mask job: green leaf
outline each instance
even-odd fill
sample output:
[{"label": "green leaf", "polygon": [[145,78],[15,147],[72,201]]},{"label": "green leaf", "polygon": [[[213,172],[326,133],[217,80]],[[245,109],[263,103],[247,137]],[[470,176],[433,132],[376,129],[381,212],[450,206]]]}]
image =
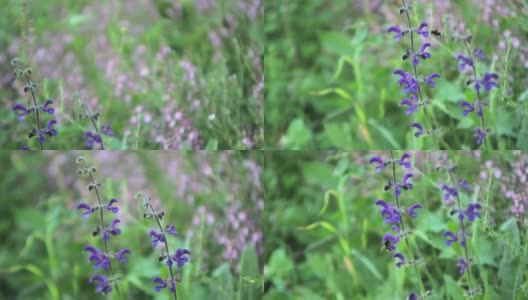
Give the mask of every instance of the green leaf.
[{"label": "green leaf", "polygon": [[522,126],[517,138],[517,142],[516,149],[528,149],[528,117],[524,117],[523,121],[522,122]]},{"label": "green leaf", "polygon": [[394,149],[402,149],[401,145],[397,142],[393,135],[382,125],[379,123],[374,119],[370,119],[369,118],[368,123],[370,125],[379,132]]},{"label": "green leaf", "polygon": [[506,241],[508,248],[513,249],[519,249],[520,245],[520,234],[516,219],[514,218],[510,218],[502,224],[501,225],[499,229],[503,233],[503,237]]},{"label": "green leaf", "polygon": [[305,147],[309,143],[312,138],[312,134],[310,130],[305,126],[304,121],[300,118],[296,118],[291,122],[289,127],[285,135],[281,139],[281,144],[287,148],[293,150],[299,150]]},{"label": "green leaf", "polygon": [[383,280],[383,277],[375,265],[370,259],[359,252],[357,250],[353,249],[351,252],[353,256],[360,260],[371,273],[375,278],[379,280]]},{"label": "green leaf", "polygon": [[286,252],[283,248],[279,248],[273,252],[266,267],[265,277],[278,277],[283,278],[287,276],[289,272],[293,271],[294,265],[292,260],[287,256]]},{"label": "green leaf", "polygon": [[45,217],[42,212],[35,208],[29,207],[19,208],[16,210],[15,217],[17,224],[17,230],[23,230],[40,232],[44,229],[46,224]]},{"label": "green leaf", "polygon": [[460,88],[456,85],[448,81],[439,81],[437,88],[434,89],[435,91],[434,99],[433,103],[440,102],[444,102],[458,103],[466,99],[466,96],[470,96],[464,94]]},{"label": "green leaf", "polygon": [[259,269],[258,258],[254,248],[251,245],[246,247],[246,249],[241,259],[241,268],[239,284],[239,291],[238,300],[256,300],[262,298],[262,288],[263,286],[257,283],[256,280],[251,280],[256,278],[260,278],[261,276]]},{"label": "green leaf", "polygon": [[334,186],[337,184],[338,178],[337,176],[333,175],[333,170],[331,166],[327,164],[319,162],[307,162],[301,164],[302,173],[307,183],[324,186]]},{"label": "green leaf", "polygon": [[445,292],[443,299],[465,299],[463,290],[459,285],[452,277],[448,275],[443,275],[445,284],[444,289],[444,294]]},{"label": "green leaf", "polygon": [[218,284],[216,287],[218,291],[217,296],[217,300],[226,299],[234,299],[234,288],[233,277],[231,273],[229,264],[224,263],[219,267],[213,271],[213,277],[217,279]]},{"label": "green leaf", "polygon": [[511,137],[516,137],[516,130],[513,129],[519,125],[520,121],[518,114],[516,114],[504,108],[499,108],[497,113],[495,115],[496,119],[495,123],[497,136],[501,136],[503,135]]},{"label": "green leaf", "polygon": [[339,32],[324,32],[319,35],[323,47],[326,51],[340,55],[346,55],[352,52],[353,48],[351,42],[351,38],[346,34]]},{"label": "green leaf", "polygon": [[212,139],[210,140],[209,140],[205,148],[205,150],[218,150],[218,141],[216,139]]},{"label": "green leaf", "polygon": [[504,247],[503,254],[499,265],[498,274],[500,285],[501,292],[503,299],[512,299],[512,294],[515,283],[516,273],[516,264],[510,250],[506,247]]}]

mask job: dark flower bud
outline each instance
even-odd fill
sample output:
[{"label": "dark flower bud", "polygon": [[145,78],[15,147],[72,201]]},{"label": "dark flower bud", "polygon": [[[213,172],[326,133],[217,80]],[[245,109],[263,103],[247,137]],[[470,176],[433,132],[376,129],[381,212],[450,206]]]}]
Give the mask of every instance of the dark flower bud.
[{"label": "dark flower bud", "polygon": [[100,235],[101,229],[99,225],[97,225],[97,227],[95,231],[93,231],[92,236],[94,236],[94,237],[98,235],[99,233]]}]

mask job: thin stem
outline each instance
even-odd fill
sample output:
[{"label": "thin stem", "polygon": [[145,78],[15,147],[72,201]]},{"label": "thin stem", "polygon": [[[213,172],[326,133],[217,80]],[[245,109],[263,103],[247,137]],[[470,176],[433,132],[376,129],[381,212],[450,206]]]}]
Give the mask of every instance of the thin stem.
[{"label": "thin stem", "polygon": [[[97,197],[99,207],[100,225],[103,230],[104,230],[104,218],[102,206],[102,203],[97,184],[91,172],[88,172],[89,175],[92,181]],[[112,267],[111,261],[109,261],[109,270],[112,278],[115,278],[114,273]],[[109,253],[108,250],[107,242],[103,238],[104,249],[107,254]],[[115,288],[117,293],[120,294],[117,282],[115,282]],[[85,167],[85,168],[89,168],[84,159],[82,161]]]},{"label": "thin stem", "polygon": [[[168,257],[170,253],[166,236],[164,228],[161,224],[161,223],[150,201],[148,201],[148,206],[151,210],[152,215],[154,216],[162,234],[165,236],[165,241],[164,243],[167,255]],[[171,279],[175,287],[174,296],[174,300],[177,300],[177,293],[176,284],[173,271],[172,266],[168,266],[170,271]]]},{"label": "thin stem", "polygon": [[105,150],[103,142],[103,136],[100,131],[99,129],[92,113],[82,98],[80,100],[82,104],[81,105],[86,111],[97,133],[100,137],[101,143],[100,141],[101,146],[101,150]]},{"label": "thin stem", "polygon": [[[478,78],[476,70],[475,62],[473,53],[470,48],[467,40],[464,40],[464,44],[473,64],[471,66],[472,72],[473,70],[474,83],[477,84],[478,82]],[[482,117],[478,119],[480,119],[482,129],[486,134],[485,139],[484,137],[485,143],[485,145],[487,149],[491,149],[489,143],[487,136],[487,132],[485,123],[484,112],[482,112]],[[477,95],[477,99],[479,103],[479,109],[483,104],[481,100],[480,89],[476,89]]]},{"label": "thin stem", "polygon": [[[424,295],[426,294],[424,286],[416,263],[414,263],[413,266],[417,276],[420,288],[421,294]],[[404,235],[404,240],[407,248],[408,254],[410,259],[414,261],[415,260],[414,255],[412,251],[412,248],[408,239],[407,235]],[[395,163],[394,159],[393,150],[390,151],[391,157],[392,170],[393,178],[393,184],[396,184],[396,176]],[[403,222],[403,219],[400,214],[399,222],[400,221],[401,230],[405,233],[405,226]],[[394,194],[394,195],[396,202],[398,211],[399,213],[400,209],[399,197]]]},{"label": "thin stem", "polygon": [[[36,97],[33,90],[33,85],[31,81],[25,71],[24,68],[19,60],[16,60],[16,64],[18,65],[20,71],[23,73],[32,95],[33,102],[35,109],[36,120],[37,124],[38,132],[39,136],[41,133],[40,120],[39,113],[39,109],[37,104]],[[44,149],[43,144],[40,140],[38,136],[37,139],[40,145],[40,149],[42,150]]]},{"label": "thin stem", "polygon": [[[413,54],[415,53],[414,42],[414,31],[412,30],[412,26],[408,9],[405,9],[405,14],[410,34],[411,53]],[[423,110],[427,125],[431,130],[434,130],[433,125],[428,112],[426,105],[422,105],[422,110]],[[418,81],[418,95],[421,103],[425,103],[423,99],[420,82]],[[434,144],[437,150],[440,150],[436,135],[433,131],[432,135]],[[418,75],[417,68],[413,63],[413,69],[415,78],[418,80]],[[408,8],[406,1],[402,0],[403,6]]]},{"label": "thin stem", "polygon": [[[469,257],[467,243],[467,239],[463,246],[464,252],[464,258],[468,264],[467,272],[468,279],[469,291],[473,292],[472,282],[471,269],[469,261]],[[458,189],[458,186],[456,181],[455,180],[455,176],[452,170],[448,170],[448,173],[451,181],[454,188]],[[458,193],[454,196],[457,200],[457,205],[459,213],[462,211],[462,207],[460,199]],[[460,224],[464,238],[466,233],[464,219],[460,220]]]}]

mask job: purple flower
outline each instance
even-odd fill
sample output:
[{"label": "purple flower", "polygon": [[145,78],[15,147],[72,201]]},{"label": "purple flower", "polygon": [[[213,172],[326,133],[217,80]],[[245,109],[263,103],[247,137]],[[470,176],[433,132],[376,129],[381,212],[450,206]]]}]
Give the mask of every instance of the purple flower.
[{"label": "purple flower", "polygon": [[403,86],[402,91],[405,93],[411,92],[414,93],[418,92],[419,85],[418,81],[412,74],[408,72],[404,72],[404,71],[400,69],[396,69],[393,73],[393,74],[400,75],[401,77],[398,81],[398,86]]},{"label": "purple flower", "polygon": [[30,112],[31,111],[27,109],[24,105],[20,104],[16,104],[12,109],[14,111],[21,111],[18,116],[19,121],[20,120],[23,120],[27,114],[28,115]]},{"label": "purple flower", "polygon": [[467,261],[463,258],[459,258],[457,261],[457,266],[461,267],[460,268],[460,274],[464,274],[465,271],[468,267],[468,261]]},{"label": "purple flower", "polygon": [[382,242],[385,246],[386,244],[387,249],[393,250],[395,249],[397,244],[399,241],[399,237],[391,235],[392,234],[387,234],[382,238]]},{"label": "purple flower", "polygon": [[444,202],[449,202],[449,200],[451,196],[456,197],[458,196],[458,189],[455,187],[451,187],[445,184],[441,187],[441,190],[445,191],[444,198],[443,196]]},{"label": "purple flower", "polygon": [[54,119],[50,119],[47,124],[47,128],[42,131],[50,136],[54,136],[58,134],[57,130],[53,129],[53,125],[57,124],[57,121]]},{"label": "purple flower", "polygon": [[406,190],[414,188],[412,183],[408,183],[408,180],[413,177],[413,175],[409,173],[408,173],[404,175],[402,182],[402,187]]},{"label": "purple flower", "polygon": [[481,215],[479,210],[483,207],[478,203],[470,203],[465,211],[465,214],[470,222],[474,221],[474,219],[481,216]]},{"label": "purple flower", "polygon": [[407,182],[413,175],[409,173],[408,173],[406,174],[405,174],[401,183],[398,183],[394,185],[394,194],[397,198],[398,197],[402,194],[401,193],[400,187],[406,190],[412,189],[413,187],[412,183],[409,183]]},{"label": "purple flower", "polygon": [[398,26],[390,26],[387,30],[388,34],[389,33],[393,32],[397,34],[394,35],[394,41],[396,42],[405,35],[405,32],[401,31]]},{"label": "purple flower", "polygon": [[126,257],[123,255],[128,254],[132,253],[131,252],[129,249],[125,248],[115,254],[115,258],[121,261],[122,263],[126,263],[127,261]]},{"label": "purple flower", "polygon": [[104,252],[92,246],[87,246],[82,250],[85,251],[91,252],[89,259],[90,262],[94,262],[94,266],[93,264],[94,269],[102,268],[104,269],[108,269],[110,265],[110,261],[108,255]]},{"label": "purple flower", "polygon": [[474,133],[474,135],[477,139],[477,144],[479,145],[483,143],[481,142],[485,139],[486,135],[486,132],[481,129],[482,128],[477,128]]},{"label": "purple flower", "polygon": [[476,49],[473,51],[473,55],[480,59],[486,59],[486,55],[483,54],[483,50],[479,48],[480,49]]},{"label": "purple flower", "polygon": [[182,248],[178,249],[173,257],[174,260],[176,261],[179,268],[183,267],[185,263],[187,263],[189,260],[190,259],[186,256],[184,255],[190,255],[190,251],[186,250],[188,249],[183,249]]},{"label": "purple flower", "polygon": [[175,227],[172,223],[171,225],[166,226],[164,231],[167,233],[172,234],[172,235],[177,236],[179,234],[175,229]]},{"label": "purple flower", "polygon": [[375,163],[377,164],[376,168],[376,172],[378,172],[378,173],[386,166],[384,162],[381,157],[373,157],[369,160],[369,164]]},{"label": "purple flower", "polygon": [[440,75],[437,73],[432,73],[423,80],[431,87],[433,88],[437,85],[436,84],[433,80],[435,78],[440,78]]},{"label": "purple flower", "polygon": [[407,212],[412,218],[416,218],[417,217],[417,213],[413,210],[419,209],[417,208],[423,209],[423,206],[420,204],[416,203],[407,208]]},{"label": "purple flower", "polygon": [[494,73],[485,73],[480,82],[484,87],[486,92],[489,92],[492,88],[497,86],[497,82],[496,81],[498,78],[498,74]]},{"label": "purple flower", "polygon": [[53,101],[49,99],[48,98],[42,108],[43,112],[44,111],[51,115],[53,115],[55,111],[53,108],[49,107],[48,106],[54,103],[53,102]]},{"label": "purple flower", "polygon": [[108,136],[114,136],[114,132],[111,130],[109,125],[105,125],[107,126],[103,126],[101,130],[102,133]]},{"label": "purple flower", "polygon": [[377,200],[374,205],[378,205],[382,206],[382,210],[380,212],[380,216],[382,216],[387,215],[387,216],[384,221],[389,224],[392,223],[398,224],[400,221],[400,214],[398,210],[392,203],[388,203],[383,200]]},{"label": "purple flower", "polygon": [[426,30],[423,29],[428,27],[428,24],[426,22],[422,22],[418,28],[416,29],[416,33],[426,38],[429,36],[429,32],[430,31]]},{"label": "purple flower", "polygon": [[107,294],[111,292],[112,288],[109,284],[107,277],[99,275],[95,275],[90,278],[89,282],[98,281],[99,283],[96,288],[96,291],[105,294]]},{"label": "purple flower", "polygon": [[101,143],[101,139],[100,135],[96,133],[92,133],[91,131],[86,131],[84,137],[87,138],[88,138],[87,147],[92,148],[94,147],[94,143]]},{"label": "purple flower", "polygon": [[452,244],[458,240],[457,235],[450,231],[445,231],[443,235],[446,239],[446,242],[445,242],[447,246],[451,246]]},{"label": "purple flower", "polygon": [[415,135],[413,136],[418,137],[424,134],[425,133],[423,127],[420,123],[416,122],[414,122],[413,124],[412,122],[411,128],[415,128],[419,130],[413,134]]},{"label": "purple flower", "polygon": [[105,241],[105,242],[109,240],[109,234],[116,235],[118,235],[122,232],[118,229],[114,227],[121,221],[118,219],[114,219],[111,223],[110,227],[104,229],[103,236],[103,241]]},{"label": "purple flower", "polygon": [[81,209],[85,209],[86,211],[87,212],[83,213],[83,217],[86,218],[96,210],[96,208],[93,208],[91,207],[87,204],[83,202],[79,204],[78,203],[77,210]]},{"label": "purple flower", "polygon": [[466,66],[470,66],[473,67],[474,65],[473,61],[471,57],[467,57],[461,54],[458,54],[456,58],[456,60],[460,61],[459,69],[462,71],[464,70]]},{"label": "purple flower", "polygon": [[172,260],[170,255],[167,255],[167,260],[166,265],[170,267],[173,265],[173,260]]},{"label": "purple flower", "polygon": [[460,179],[459,182],[459,186],[467,190],[470,190],[471,188],[472,187],[468,184],[466,179]]},{"label": "purple flower", "polygon": [[111,205],[114,205],[112,204],[119,202],[114,198],[112,198],[106,206],[106,209],[112,211],[112,213],[116,214],[119,210],[119,208]]},{"label": "purple flower", "polygon": [[407,105],[409,108],[405,110],[405,114],[407,115],[411,115],[413,111],[414,112],[418,112],[418,108],[416,104],[415,104],[417,101],[416,96],[413,94],[411,94],[409,99],[404,99],[400,102],[400,106]]},{"label": "purple flower", "polygon": [[404,153],[400,159],[399,162],[400,165],[407,169],[411,167],[411,162],[405,160],[411,157],[410,154],[406,153]]},{"label": "purple flower", "polygon": [[167,282],[161,278],[159,277],[155,277],[152,282],[154,283],[158,283],[158,285],[154,287],[156,292],[160,292],[161,290],[162,289],[167,287]]},{"label": "purple flower", "polygon": [[429,43],[424,43],[421,48],[420,52],[414,53],[413,56],[413,64],[414,66],[418,65],[419,61],[419,58],[426,59],[431,57],[431,54],[428,52],[426,52],[427,48],[431,46],[431,44]]},{"label": "purple flower", "polygon": [[395,266],[400,267],[406,263],[405,260],[404,256],[400,253],[395,253],[393,256],[393,258],[398,258],[400,261],[395,264],[397,265]]},{"label": "purple flower", "polygon": [[407,298],[407,300],[418,300],[418,297],[416,293],[411,293]]},{"label": "purple flower", "polygon": [[463,110],[463,115],[466,116],[471,112],[475,111],[474,110],[474,106],[470,103],[469,102],[464,100],[460,104],[461,107],[465,107],[468,109]]},{"label": "purple flower", "polygon": [[158,242],[166,243],[166,239],[164,233],[161,232],[159,233],[154,230],[151,230],[149,233],[149,237],[151,237],[153,238],[152,242],[152,246],[155,247],[157,246]]}]

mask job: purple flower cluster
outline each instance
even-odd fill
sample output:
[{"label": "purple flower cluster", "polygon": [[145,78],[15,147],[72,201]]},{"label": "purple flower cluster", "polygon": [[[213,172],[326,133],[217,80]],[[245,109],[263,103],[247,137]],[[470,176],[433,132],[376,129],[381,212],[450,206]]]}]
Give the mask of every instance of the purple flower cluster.
[{"label": "purple flower cluster", "polygon": [[463,42],[467,51],[467,56],[460,54],[457,55],[456,60],[460,63],[459,66],[460,71],[464,71],[467,67],[471,73],[471,78],[466,81],[466,85],[473,85],[473,88],[476,92],[476,97],[472,100],[465,100],[460,103],[460,107],[463,109],[461,113],[465,116],[469,116],[471,113],[475,113],[480,121],[480,127],[477,127],[474,131],[474,136],[479,146],[486,140],[486,135],[490,132],[490,128],[486,128],[483,106],[488,106],[488,101],[484,99],[482,93],[491,91],[493,87],[497,87],[498,74],[485,72],[479,79],[475,64],[475,59],[483,60],[487,58],[482,49],[477,49],[471,50],[470,45],[472,38],[471,34],[466,36],[458,36],[454,38],[454,40]]},{"label": "purple flower cluster", "polygon": [[[456,180],[455,173],[456,167],[450,167],[441,169],[447,172],[450,184],[443,184],[441,187],[444,203],[448,206],[453,207],[449,215],[456,216],[458,227],[455,231],[447,230],[442,233],[445,240],[445,244],[450,247],[458,244],[463,249],[461,257],[457,257],[456,265],[459,269],[460,274],[467,274],[467,279],[468,286],[467,295],[473,295],[481,292],[480,287],[474,287],[472,283],[471,272],[470,267],[474,260],[469,254],[467,239],[470,234],[470,224],[481,216],[481,211],[483,207],[480,203],[476,202],[468,203],[465,207],[462,203],[460,195],[462,190],[472,190],[466,179]],[[435,168],[440,171],[440,168]]]},{"label": "purple flower cluster", "polygon": [[176,284],[177,282],[181,282],[181,275],[174,272],[173,267],[175,262],[178,268],[182,268],[189,260],[190,251],[186,249],[182,248],[177,249],[173,256],[171,254],[168,242],[166,238],[167,233],[177,237],[179,233],[175,230],[175,226],[172,224],[164,226],[162,224],[162,219],[165,213],[155,211],[151,203],[151,199],[146,197],[141,193],[139,193],[135,196],[143,201],[143,206],[146,211],[144,214],[144,219],[154,218],[160,230],[151,230],[148,235],[152,240],[151,242],[153,247],[157,247],[158,245],[162,245],[164,249],[159,258],[159,262],[166,261],[165,263],[169,269],[170,273],[165,279],[157,276],[151,281],[158,284],[154,288],[156,292],[160,292],[163,289],[169,286],[169,291],[173,294],[175,299],[177,299]]},{"label": "purple flower cluster", "polygon": [[[418,210],[424,207],[419,203],[415,203],[407,207],[403,206],[400,199],[403,191],[408,191],[413,189],[413,184],[408,181],[414,176],[408,172],[412,165],[410,161],[411,155],[405,152],[399,159],[395,159],[391,150],[391,157],[386,159],[378,156],[373,157],[369,160],[369,164],[375,164],[377,173],[381,172],[382,169],[388,166],[392,167],[391,178],[385,186],[383,190],[387,191],[393,189],[394,202],[389,202],[381,199],[376,201],[375,205],[381,207],[380,216],[384,217],[384,222],[390,225],[394,233],[385,234],[382,238],[382,244],[385,249],[389,251],[396,251],[400,241],[404,240],[409,247],[407,238],[411,234],[411,230],[406,228],[408,223],[404,219],[405,212],[412,219],[418,218]],[[396,267],[409,266],[416,266],[424,260],[420,258],[414,258],[409,248],[408,257],[400,252],[395,252],[392,257],[397,260]],[[400,166],[404,173],[403,178],[400,182],[396,178],[396,166]],[[422,295],[426,295],[428,291],[423,290],[423,285],[420,284]]]},{"label": "purple flower cluster", "polygon": [[111,293],[113,285],[119,291],[116,284],[120,277],[114,274],[112,266],[111,259],[115,259],[123,263],[127,262],[126,254],[131,254],[131,249],[125,248],[115,253],[108,250],[108,242],[111,236],[116,236],[121,234],[121,230],[116,225],[121,222],[118,218],[114,218],[111,222],[109,226],[105,226],[104,217],[103,212],[108,211],[115,215],[119,212],[119,208],[115,204],[119,201],[114,198],[110,199],[106,204],[102,203],[99,188],[102,185],[94,180],[93,174],[97,170],[93,167],[89,167],[83,158],[79,157],[76,163],[80,165],[79,174],[83,175],[88,174],[91,180],[87,190],[95,192],[98,202],[92,205],[82,202],[77,205],[77,210],[84,210],[83,218],[87,218],[94,213],[98,213],[99,219],[99,223],[92,234],[93,238],[101,234],[102,238],[103,250],[90,245],[84,247],[83,251],[91,253],[88,259],[92,264],[94,269],[105,269],[109,271],[110,275],[109,277],[101,275],[95,275],[90,278],[89,282],[98,281],[96,291],[105,294]]},{"label": "purple flower cluster", "polygon": [[90,130],[86,131],[84,137],[89,139],[88,140],[86,146],[93,149],[94,145],[95,144],[100,144],[102,150],[103,149],[104,149],[103,141],[102,140],[101,133],[110,136],[114,136],[114,132],[110,129],[109,125],[107,125],[102,128],[100,133],[98,133],[97,128],[95,132],[90,131]]},{"label": "purple flower cluster", "polygon": [[84,138],[88,138],[87,144],[86,144],[88,148],[94,148],[94,144],[99,144],[101,149],[101,150],[105,150],[102,138],[102,134],[109,136],[114,136],[114,132],[111,130],[109,125],[103,126],[100,131],[97,122],[99,117],[99,113],[95,112],[95,113],[90,110],[88,106],[82,98],[79,98],[81,109],[85,112],[79,115],[79,119],[90,119],[96,131],[93,132],[89,130],[85,131]]},{"label": "purple flower cluster", "polygon": [[[23,120],[28,115],[33,112],[35,113],[35,124],[28,135],[29,138],[36,137],[40,146],[40,149],[43,150],[46,137],[51,137],[57,135],[58,131],[53,126],[58,123],[56,119],[51,119],[47,122],[47,126],[44,128],[41,127],[40,111],[54,116],[55,110],[52,106],[54,102],[50,99],[46,100],[43,105],[39,105],[36,98],[35,91],[37,84],[31,81],[30,77],[32,72],[30,68],[24,66],[20,59],[16,58],[12,60],[11,65],[15,67],[15,76],[23,77],[25,82],[24,93],[31,92],[31,96],[32,102],[31,106],[26,106],[22,104],[17,104],[13,106],[12,111],[18,114],[18,119]],[[29,147],[23,147],[22,150],[29,150]]]},{"label": "purple flower cluster", "polygon": [[[431,100],[425,99],[420,85],[421,81],[433,89],[436,85],[435,79],[440,78],[439,73],[432,73],[426,76],[418,76],[417,67],[422,59],[424,61],[431,58],[431,53],[427,51],[431,44],[424,41],[421,46],[419,51],[415,49],[415,44],[417,40],[413,37],[417,35],[425,39],[430,36],[429,27],[428,23],[422,22],[417,28],[413,28],[410,22],[409,11],[412,8],[403,1],[403,5],[400,9],[400,15],[405,14],[407,21],[407,28],[401,28],[397,26],[390,26],[387,30],[388,33],[394,33],[394,41],[397,42],[407,34],[410,38],[410,46],[402,57],[403,60],[411,59],[413,72],[406,72],[401,69],[396,69],[392,74],[400,76],[398,83],[404,93],[409,94],[409,96],[400,101],[399,106],[406,107],[405,114],[410,115],[414,112],[418,112],[419,108],[422,108],[429,126],[431,126],[426,106],[430,104]],[[413,136],[418,137],[424,135],[438,134],[438,129],[424,129],[423,125],[417,122],[413,122],[410,128],[416,128],[419,130]]]},{"label": "purple flower cluster", "polygon": [[[396,202],[392,203],[381,199],[376,201],[375,205],[381,207],[380,216],[384,217],[384,222],[390,225],[397,235],[387,234],[382,238],[382,243],[386,248],[388,250],[395,250],[397,245],[401,238],[405,236],[408,232],[404,232],[404,224],[402,218],[402,212],[406,212],[412,218],[417,218],[418,215],[416,211],[418,209],[423,209],[422,205],[418,203],[413,204],[406,209],[400,204],[399,197],[401,196],[402,190],[411,190],[414,185],[408,181],[414,176],[410,173],[405,173],[401,182],[397,182],[395,178],[391,180],[385,185],[384,190],[387,191],[393,189],[393,195]],[[395,176],[395,166],[399,165],[406,171],[411,168],[410,157],[409,153],[404,153],[400,159],[384,159],[378,156],[373,157],[369,160],[369,164],[376,164],[376,172],[380,172],[382,168],[383,168],[391,164],[394,172],[393,176]],[[395,257],[404,256],[399,254]]]}]

